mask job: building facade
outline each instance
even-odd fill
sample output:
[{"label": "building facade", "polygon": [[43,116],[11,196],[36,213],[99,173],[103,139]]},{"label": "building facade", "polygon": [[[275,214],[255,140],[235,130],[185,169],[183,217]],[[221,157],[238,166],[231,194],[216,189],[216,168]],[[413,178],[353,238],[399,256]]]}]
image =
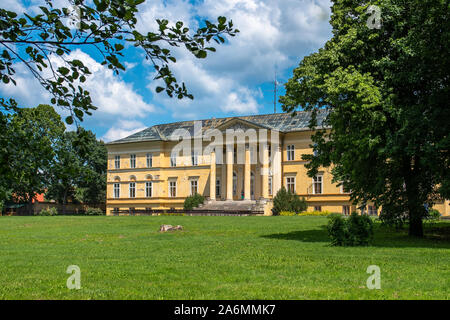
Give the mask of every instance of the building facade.
[{"label": "building facade", "polygon": [[[113,214],[115,210],[168,209],[172,208],[181,209],[187,196],[198,193],[206,197],[209,203],[213,202],[220,207],[221,201],[234,202],[241,201],[266,203],[265,214],[270,214],[271,199],[282,186],[305,198],[308,204],[308,210],[337,212],[347,215],[358,209],[350,201],[349,194],[340,186],[332,182],[332,176],[330,168],[322,168],[314,178],[308,177],[302,154],[312,154],[311,141],[312,131],[308,128],[310,112],[297,112],[295,116],[286,113],[180,122],[153,126],[123,139],[108,143],[107,203],[106,208],[107,214]],[[379,214],[379,210],[370,204],[366,209],[368,214],[375,215]],[[439,210],[444,214],[449,205],[447,200]],[[319,126],[326,114],[318,114]]]}]

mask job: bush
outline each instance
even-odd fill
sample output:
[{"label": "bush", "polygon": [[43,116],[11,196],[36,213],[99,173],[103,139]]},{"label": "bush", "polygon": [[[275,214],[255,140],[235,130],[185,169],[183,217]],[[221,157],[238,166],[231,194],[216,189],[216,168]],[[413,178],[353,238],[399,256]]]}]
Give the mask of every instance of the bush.
[{"label": "bush", "polygon": [[87,208],[85,212],[85,214],[91,216],[95,216],[104,215],[104,213],[101,209],[97,208]]},{"label": "bush", "polygon": [[275,196],[273,200],[273,207],[272,211],[273,215],[280,215],[281,212],[291,212],[298,213],[306,210],[307,206],[306,202],[304,198],[300,199],[300,197],[294,193],[287,191],[283,186]]},{"label": "bush", "polygon": [[328,216],[332,214],[331,212],[327,211],[315,211],[307,212],[309,211],[306,211],[298,213],[298,216]]},{"label": "bush", "polygon": [[58,212],[56,208],[54,207],[50,207],[52,208],[43,209],[37,214],[40,216],[54,216],[58,215]]},{"label": "bush", "polygon": [[348,219],[344,218],[339,214],[334,214],[330,215],[327,227],[332,246],[361,246],[368,245],[373,236],[373,223],[370,217],[353,213]]},{"label": "bush", "polygon": [[195,195],[189,196],[185,199],[184,204],[184,210],[191,210],[194,208],[199,206],[199,205],[204,203],[204,197],[201,195],[197,193]]},{"label": "bush", "polygon": [[427,223],[433,224],[438,221],[440,220],[441,215],[439,211],[435,209],[429,209],[429,210],[426,217],[425,218]]},{"label": "bush", "polygon": [[287,211],[283,211],[278,215],[283,216],[295,216],[296,214],[295,212]]}]

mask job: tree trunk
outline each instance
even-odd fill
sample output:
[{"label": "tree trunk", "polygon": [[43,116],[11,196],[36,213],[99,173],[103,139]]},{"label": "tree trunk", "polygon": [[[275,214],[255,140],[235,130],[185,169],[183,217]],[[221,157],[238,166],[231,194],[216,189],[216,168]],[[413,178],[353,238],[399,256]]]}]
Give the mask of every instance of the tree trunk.
[{"label": "tree trunk", "polygon": [[[34,215],[33,204],[33,200],[34,196],[29,196],[28,203],[28,211],[30,216]],[[30,195],[35,195],[32,193],[30,193]]]},{"label": "tree trunk", "polygon": [[405,178],[406,193],[408,206],[409,220],[409,236],[418,237],[423,237],[423,225],[422,221],[424,214],[425,207],[424,206],[424,202],[420,200],[419,190],[416,182],[413,177],[412,169]]},{"label": "tree trunk", "polygon": [[417,182],[415,178],[416,172],[411,167],[411,159],[406,159],[404,163],[405,174],[406,172],[405,179],[406,195],[408,203],[409,225],[409,236],[414,237],[423,237],[423,225],[422,220],[424,216],[425,207],[424,206],[424,201],[421,200],[420,194]]},{"label": "tree trunk", "polygon": [[66,214],[66,210],[67,196],[67,188],[64,192],[64,194],[62,206],[62,212],[64,216]]},{"label": "tree trunk", "polygon": [[409,236],[418,237],[423,237],[423,228],[422,215],[421,208],[411,208],[410,206],[409,213],[410,222],[409,225]]}]

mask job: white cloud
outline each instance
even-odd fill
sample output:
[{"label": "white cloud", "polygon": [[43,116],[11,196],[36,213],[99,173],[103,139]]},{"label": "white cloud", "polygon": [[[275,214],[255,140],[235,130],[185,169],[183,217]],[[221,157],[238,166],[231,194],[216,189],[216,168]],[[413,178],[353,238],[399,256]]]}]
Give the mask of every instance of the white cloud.
[{"label": "white cloud", "polygon": [[[262,107],[258,99],[262,97],[261,92],[254,88],[273,80],[275,68],[282,79],[291,76],[287,72],[297,65],[303,56],[322,46],[331,35],[331,28],[328,23],[330,12],[330,0],[287,0],[283,1],[273,0],[207,0],[193,4],[186,1],[155,1],[147,2],[140,14],[146,19],[140,21],[140,28],[149,30],[155,27],[154,19],[166,17],[171,21],[183,20],[195,29],[198,23],[195,17],[212,21],[222,15],[233,20],[234,24],[241,32],[224,45],[216,46],[218,52],[209,54],[206,60],[196,59],[183,48],[172,48],[178,63],[171,65],[177,80],[185,82],[189,91],[195,95],[195,101],[169,99],[163,94],[154,94],[154,101],[172,112],[172,117],[187,119],[187,115],[200,118],[215,112],[242,114],[258,113]],[[151,82],[148,86],[153,92],[158,83]]]},{"label": "white cloud", "polygon": [[[158,111],[155,106],[146,102],[143,97],[134,90],[132,84],[125,82],[118,76],[114,75],[111,70],[103,66],[87,54],[77,49],[65,58],[72,59],[80,59],[88,68],[92,74],[88,76],[86,81],[82,86],[89,91],[94,105],[99,108],[93,112],[93,116],[85,117],[85,125],[96,127],[104,127],[109,128],[113,125],[120,119],[119,124],[124,126],[123,120],[129,119],[144,118],[150,113]],[[0,86],[0,93],[6,97],[13,97],[23,106],[31,107],[41,103],[49,103],[51,97],[49,93],[42,88],[37,80],[32,77],[30,73],[23,64],[15,64],[17,86],[10,84]],[[61,64],[60,60],[54,56],[50,58],[56,67]],[[67,116],[67,110],[57,109],[62,115]],[[130,126],[125,129],[130,130]]]},{"label": "white cloud", "polygon": [[124,138],[137,132],[144,130],[147,127],[138,121],[119,120],[116,125],[110,128],[101,139],[105,141],[106,142],[112,141]]}]

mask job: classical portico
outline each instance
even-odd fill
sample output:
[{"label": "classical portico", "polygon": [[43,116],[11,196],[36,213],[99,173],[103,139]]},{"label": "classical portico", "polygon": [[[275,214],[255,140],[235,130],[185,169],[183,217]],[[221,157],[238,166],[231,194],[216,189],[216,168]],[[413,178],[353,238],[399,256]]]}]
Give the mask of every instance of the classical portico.
[{"label": "classical portico", "polygon": [[[282,184],[281,177],[281,150],[279,146],[279,141],[269,141],[267,137],[271,135],[271,131],[265,128],[247,124],[243,121],[234,119],[219,128],[223,133],[224,147],[219,149],[223,151],[222,164],[216,161],[219,148],[213,150],[210,154],[210,167],[209,196],[210,200],[215,201],[223,200],[232,201],[269,199],[270,195],[274,194],[280,189]],[[228,130],[238,131],[245,136],[235,140],[230,143],[225,136]],[[220,194],[216,196],[216,190],[217,172],[220,172]],[[249,129],[258,134],[256,139],[247,135]],[[269,153],[271,148],[275,149],[271,155]],[[263,135],[259,130],[265,131]],[[244,159],[243,163],[238,160]]]}]

